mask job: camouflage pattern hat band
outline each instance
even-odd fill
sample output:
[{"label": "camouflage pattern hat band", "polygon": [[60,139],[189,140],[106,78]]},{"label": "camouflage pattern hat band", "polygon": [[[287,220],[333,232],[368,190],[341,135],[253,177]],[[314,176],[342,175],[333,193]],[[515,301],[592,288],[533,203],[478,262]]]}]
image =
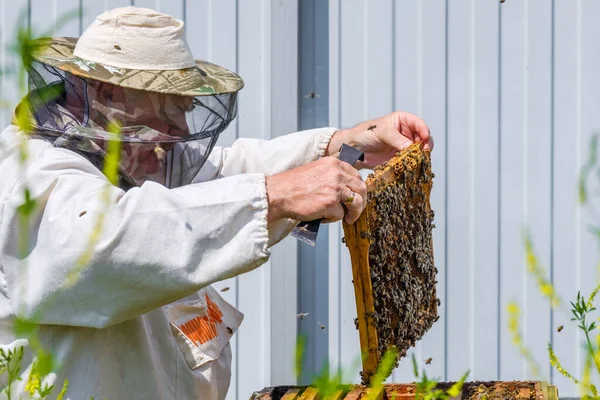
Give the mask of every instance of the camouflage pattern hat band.
[{"label": "camouflage pattern hat band", "polygon": [[80,38],[62,37],[40,40],[45,42],[34,56],[37,61],[81,77],[95,80],[133,89],[187,96],[197,96],[232,93],[242,90],[244,84],[242,78],[228,69],[206,61],[194,59],[184,37],[184,23],[177,19],[150,9],[135,7],[123,7],[107,11],[97,17]]}]

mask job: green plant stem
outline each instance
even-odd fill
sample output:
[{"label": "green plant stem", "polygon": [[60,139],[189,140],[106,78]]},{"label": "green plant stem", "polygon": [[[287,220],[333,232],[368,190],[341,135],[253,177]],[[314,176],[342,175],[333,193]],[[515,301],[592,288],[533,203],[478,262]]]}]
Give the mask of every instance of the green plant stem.
[{"label": "green plant stem", "polygon": [[[599,362],[590,340],[589,335],[589,333],[587,329],[584,330],[588,347],[590,354],[592,357],[594,361],[597,370],[600,375],[600,362]],[[585,325],[585,316],[583,319],[584,327]]]}]

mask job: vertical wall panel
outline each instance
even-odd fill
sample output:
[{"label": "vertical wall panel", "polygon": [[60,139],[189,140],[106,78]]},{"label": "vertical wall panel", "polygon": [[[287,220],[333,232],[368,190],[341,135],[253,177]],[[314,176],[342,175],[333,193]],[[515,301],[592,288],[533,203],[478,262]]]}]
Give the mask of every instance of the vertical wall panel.
[{"label": "vertical wall panel", "polygon": [[[295,363],[297,336],[297,309],[298,301],[297,292],[299,284],[298,273],[299,264],[298,255],[298,241],[294,238],[288,237],[272,249],[270,277],[270,308],[267,321],[266,336],[270,342],[270,376],[268,382],[273,385],[296,383]],[[299,20],[300,6],[299,1],[290,1],[269,2],[270,11],[270,69],[268,77],[270,81],[270,96],[266,106],[271,109],[269,123],[271,138],[299,130],[299,119],[298,115],[299,99]],[[319,293],[322,309],[327,300],[327,291]],[[264,289],[269,292],[269,285]]]},{"label": "vertical wall panel", "polygon": [[[237,0],[211,0],[200,2],[187,0],[188,8],[189,22],[188,27],[194,26],[206,30],[197,33],[198,37],[194,37],[194,41],[202,40],[206,41],[208,45],[206,51],[198,53],[198,57],[207,59],[225,67],[233,71],[237,71],[237,59],[238,52],[237,47],[238,29]],[[237,122],[235,122],[219,136],[219,145],[230,145],[238,136]],[[190,11],[194,7],[198,7],[197,3],[204,4],[204,8],[194,13]],[[252,77],[244,76],[246,81]]]},{"label": "vertical wall panel", "polygon": [[427,122],[435,141],[434,151],[432,155],[432,167],[435,174],[435,181],[431,195],[431,205],[435,212],[435,223],[436,227],[433,232],[434,248],[434,260],[438,270],[439,283],[436,288],[437,297],[441,299],[441,304],[438,308],[440,319],[425,336],[420,344],[422,349],[422,359],[433,358],[431,365],[424,365],[429,376],[446,379],[446,341],[445,334],[448,321],[446,317],[446,289],[444,284],[446,273],[445,251],[446,233],[445,228],[446,170],[445,166],[446,160],[446,128],[447,124],[446,111],[447,104],[446,97],[446,61],[447,3],[443,0],[437,0],[426,2],[421,2],[421,30],[428,33],[421,35],[422,46],[421,53],[421,93],[428,93],[428,97],[420,96],[420,113]]},{"label": "vertical wall panel", "polygon": [[[340,243],[343,236],[340,224],[329,224],[328,229],[329,248],[328,279],[329,284],[328,297],[328,327],[328,358],[332,369],[341,368],[343,363],[341,359],[343,348],[341,339],[343,327],[341,323],[342,264],[341,253],[347,251]],[[329,31],[329,72],[329,102],[328,106],[329,116],[329,126],[341,126],[341,56],[341,12],[342,0],[329,0],[329,19],[328,23]],[[353,381],[352,377],[348,377],[348,381]],[[302,291],[299,296],[303,296]]]},{"label": "vertical wall panel", "polygon": [[[390,82],[393,71],[394,62],[393,58],[394,54],[393,47],[395,37],[393,29],[394,12],[394,0],[380,0],[370,4],[365,11],[365,57],[361,60],[365,66],[365,89],[366,95],[369,100],[365,105],[365,118],[374,118],[392,107],[394,94],[394,89]],[[371,43],[377,43],[377,46],[372,46]]]},{"label": "vertical wall panel", "polygon": [[473,200],[471,192],[472,188],[473,155],[472,142],[474,132],[472,118],[473,90],[472,76],[473,70],[473,33],[471,28],[473,21],[473,2],[469,0],[460,0],[449,4],[448,12],[448,117],[446,150],[448,159],[447,180],[448,189],[447,206],[447,228],[446,249],[448,260],[446,275],[446,285],[448,292],[446,299],[446,316],[452,325],[447,332],[447,339],[450,344],[446,350],[448,359],[453,361],[447,365],[447,379],[455,379],[470,367],[473,355],[473,311],[470,305],[473,300],[473,259],[472,246]]},{"label": "vertical wall panel", "polygon": [[[270,42],[268,21],[270,20],[270,7],[266,0],[250,2],[238,1],[238,30],[238,74],[247,78],[246,85],[240,95],[238,123],[240,136],[267,139],[270,135],[269,124],[269,115],[270,87],[268,77],[270,70],[270,55],[263,50],[269,47]],[[270,283],[269,268],[273,267],[268,263],[244,276],[239,278],[238,293],[238,307],[245,315],[244,325],[239,329],[238,346],[238,373],[244,374],[244,380],[238,380],[238,392],[240,396],[244,393],[250,393],[258,387],[262,387],[268,385],[270,374],[270,350],[269,324],[265,317],[270,299]]]},{"label": "vertical wall panel", "polygon": [[81,2],[82,8],[81,12],[82,14],[82,18],[81,22],[82,30],[85,30],[95,19],[98,15],[107,10],[119,7],[127,6],[132,5],[132,0],[106,0],[102,1],[82,0]]},{"label": "vertical wall panel", "polygon": [[[38,0],[30,0],[31,7],[30,16],[31,25],[34,33],[38,35],[43,34],[53,34],[57,36],[79,36],[79,0],[50,1]],[[68,22],[57,25],[62,17],[64,20],[68,15]]]},{"label": "vertical wall panel", "polygon": [[[470,304],[472,341],[470,345],[471,359],[471,369],[470,380],[488,379],[499,375],[498,367],[499,323],[496,312],[499,306],[498,293],[498,281],[499,267],[498,263],[499,157],[496,145],[499,140],[499,8],[497,2],[485,2],[473,1],[471,32],[473,45],[471,58],[472,62],[471,82],[472,102],[471,116],[472,128],[470,136],[461,142],[467,141],[472,164],[470,174],[471,234],[471,290],[472,296]],[[452,379],[458,375],[451,375],[448,379]]]},{"label": "vertical wall panel", "polygon": [[[393,58],[390,66],[392,70],[379,78],[382,84],[387,81],[387,86],[393,90],[391,97],[392,103],[385,108],[379,106],[370,117],[378,117],[388,112],[393,108],[406,110],[417,114],[421,112],[420,92],[421,78],[420,70],[421,60],[421,48],[420,41],[422,36],[420,31],[422,27],[422,9],[424,2],[399,2],[395,1],[392,5],[391,20],[391,29],[393,33],[392,52]],[[392,381],[411,381],[413,374],[412,363],[401,363],[391,376]],[[418,366],[425,366],[421,349],[420,341],[407,355],[407,359],[411,358],[414,354],[418,361]],[[367,46],[378,50],[372,52],[384,53],[385,46],[373,46],[371,41]],[[371,20],[372,29],[377,29],[379,22]],[[370,92],[369,101],[377,97],[376,93]],[[387,97],[387,92],[383,91],[382,94]],[[369,65],[376,65],[370,61]],[[382,105],[380,100],[376,100]]]},{"label": "vertical wall panel", "polygon": [[[579,30],[579,14],[577,9],[581,2],[557,0],[554,2],[553,19],[553,53],[554,67],[552,79],[553,87],[553,165],[553,207],[552,211],[553,227],[553,281],[560,296],[566,301],[574,299],[580,283],[577,278],[581,273],[577,242],[578,220],[576,183],[579,172],[578,147],[578,139],[582,136],[580,115],[580,87],[577,80],[580,68],[578,29]],[[566,368],[577,373],[581,371],[579,367],[583,360],[578,342],[581,338],[576,327],[569,321],[571,317],[567,307],[552,314],[557,324],[566,326],[560,335],[554,334],[556,352]],[[562,388],[571,387],[573,394],[577,393],[571,383],[559,374],[555,374],[555,380]]]},{"label": "vertical wall panel", "polygon": [[[501,115],[500,144],[497,148],[500,154],[501,169],[500,174],[500,299],[500,334],[501,338],[500,379],[524,379],[526,371],[523,359],[513,345],[507,327],[506,302],[517,301],[522,307],[525,302],[526,275],[522,232],[526,208],[525,185],[526,167],[524,139],[525,115],[525,98],[523,90],[526,82],[525,71],[526,34],[525,13],[527,8],[525,2],[512,2],[501,7],[501,90],[500,97]],[[527,315],[519,321],[523,327]]]},{"label": "vertical wall panel", "polygon": [[[525,41],[526,48],[524,68],[526,72],[526,79],[523,90],[524,98],[525,119],[523,136],[525,177],[525,226],[528,230],[546,275],[550,278],[552,265],[551,251],[552,247],[552,148],[553,140],[552,117],[552,65],[549,61],[552,57],[552,3],[544,0],[528,1],[524,13],[526,26]],[[549,302],[541,294],[534,279],[528,275],[525,289],[526,299],[522,307],[527,320],[523,321],[525,342],[531,347],[532,354],[541,365],[541,379],[550,379],[551,375],[547,352],[547,345],[551,340],[551,311]],[[501,328],[506,332],[506,323]],[[568,389],[561,384],[561,389]],[[508,231],[503,232],[508,235]]]},{"label": "vertical wall panel", "polygon": [[132,0],[132,5],[138,7],[143,7],[152,9],[171,15],[176,18],[183,20],[184,18],[184,11],[185,3],[181,0],[177,1],[167,0]]},{"label": "vertical wall panel", "polygon": [[[580,168],[588,161],[591,137],[600,135],[600,84],[600,49],[597,45],[597,39],[600,34],[600,27],[597,22],[600,17],[600,3],[592,0],[581,0],[578,12],[580,20],[578,33],[579,41],[578,61],[580,65],[578,84],[580,93],[579,102],[579,123],[577,144],[578,148],[578,164]],[[598,243],[599,237],[592,234],[591,229],[600,227],[600,215],[598,209],[598,199],[593,197],[600,192],[600,179],[592,175],[588,182],[588,192],[592,203],[578,210],[577,220],[578,224],[578,240],[576,244],[579,257],[580,273],[577,280],[582,291],[587,297],[600,282],[598,263],[600,259],[600,247]]]}]

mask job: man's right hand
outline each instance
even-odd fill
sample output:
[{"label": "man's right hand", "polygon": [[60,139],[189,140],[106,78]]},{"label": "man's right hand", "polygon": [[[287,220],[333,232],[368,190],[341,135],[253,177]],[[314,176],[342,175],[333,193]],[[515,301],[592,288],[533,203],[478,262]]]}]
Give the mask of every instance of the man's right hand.
[{"label": "man's right hand", "polygon": [[[266,182],[269,205],[268,216],[269,223],[282,218],[289,218],[300,221],[309,221],[324,218],[324,222],[332,222],[344,219],[348,223],[353,223],[358,219],[364,208],[367,188],[358,171],[350,165],[334,157],[324,157],[324,158],[282,173],[267,177]],[[348,212],[341,206],[344,202]],[[347,201],[353,197],[352,201]]]}]

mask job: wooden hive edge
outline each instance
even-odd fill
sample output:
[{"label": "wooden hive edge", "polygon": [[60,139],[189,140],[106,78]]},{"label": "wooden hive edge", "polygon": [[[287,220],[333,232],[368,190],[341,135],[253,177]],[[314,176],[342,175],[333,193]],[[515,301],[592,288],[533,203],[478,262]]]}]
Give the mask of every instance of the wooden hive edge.
[{"label": "wooden hive edge", "polygon": [[367,221],[363,213],[356,223],[351,225],[343,224],[346,241],[350,254],[351,259],[354,291],[356,304],[360,346],[362,355],[363,378],[367,383],[369,378],[376,370],[379,363],[377,331],[373,321],[374,306],[368,256],[370,244],[368,239],[361,236],[361,232],[367,230]]},{"label": "wooden hive edge", "polygon": [[[369,397],[373,400],[415,400],[417,388],[416,383],[390,383],[377,389],[373,389],[362,385],[350,385],[339,389],[329,396],[323,396],[315,386],[283,386],[266,388],[259,392],[255,392],[249,399],[254,400],[364,400]],[[459,400],[463,397],[466,387],[477,387],[482,384],[492,391],[498,392],[505,388],[518,389],[521,396],[528,398],[533,395],[536,400],[558,400],[558,392],[555,386],[543,381],[467,381],[458,396],[449,398],[449,400]],[[436,388],[446,391],[456,382],[439,382]]]}]

